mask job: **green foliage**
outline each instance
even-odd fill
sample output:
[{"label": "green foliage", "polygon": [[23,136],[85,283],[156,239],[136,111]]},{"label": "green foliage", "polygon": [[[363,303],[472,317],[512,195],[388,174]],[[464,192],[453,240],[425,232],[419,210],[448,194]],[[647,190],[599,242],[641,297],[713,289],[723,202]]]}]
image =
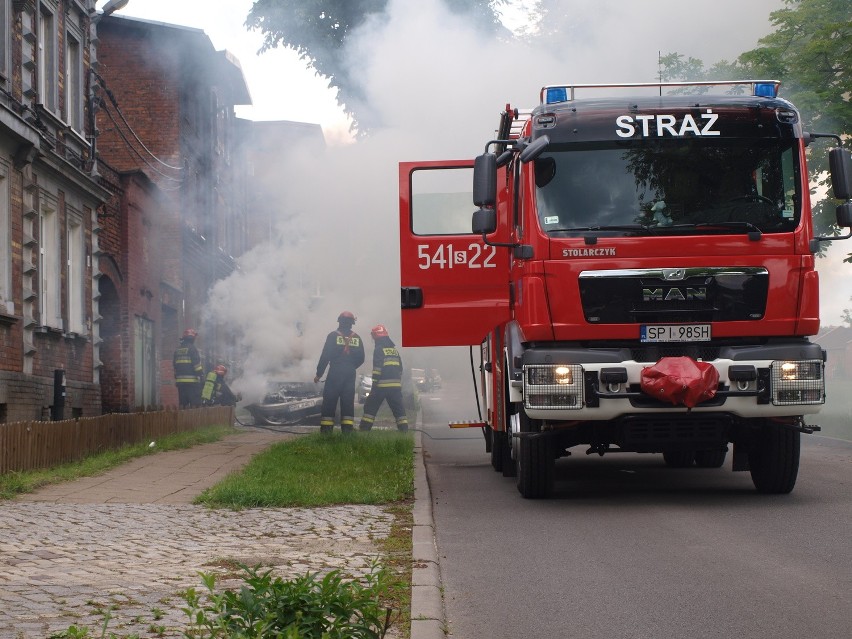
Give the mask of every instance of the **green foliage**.
[{"label": "green foliage", "polygon": [[[782,81],[781,95],[795,104],[801,113],[805,127],[809,130],[825,133],[849,134],[852,130],[852,56],[852,7],[848,0],[784,0],[786,7],[770,14],[770,21],[776,30],[760,40],[757,48],[743,53],[733,62],[721,61],[708,68],[699,60],[672,53],[661,58],[662,79],[704,80],[721,79],[773,79]],[[827,188],[827,142],[817,140],[809,151],[810,182]],[[835,201],[827,197],[814,206],[817,233],[828,234],[839,231],[834,224]]]},{"label": "green foliage", "polygon": [[340,504],[385,504],[411,497],[413,489],[413,436],[409,433],[374,430],[368,433],[358,432],[345,436],[336,431],[330,436],[313,434],[276,444],[254,457],[244,469],[226,478],[197,498],[195,502],[217,507],[243,508],[248,507],[310,507]]},{"label": "green foliage", "polygon": [[245,585],[237,592],[232,591],[216,592],[214,575],[201,574],[207,592],[203,596],[193,588],[183,595],[188,605],[183,609],[191,621],[185,635],[188,639],[376,639],[384,637],[390,625],[391,611],[381,603],[391,584],[389,573],[375,565],[362,581],[345,578],[341,571],[335,570],[321,577],[316,573],[309,573],[287,581],[271,576],[271,571],[261,572],[256,568],[242,567],[246,574],[244,578]]},{"label": "green foliage", "polygon": [[[346,44],[352,32],[370,20],[382,20],[389,0],[255,0],[245,23],[249,29],[261,31],[264,37],[261,52],[280,46],[294,50],[305,63],[307,68],[328,79],[328,86],[338,89],[338,101],[358,125],[361,134],[373,127],[366,114],[358,109],[364,102],[363,90],[351,76],[346,60]],[[455,0],[449,4],[456,13],[470,15],[475,23],[485,28],[496,29],[500,26],[497,8],[508,0]]]}]

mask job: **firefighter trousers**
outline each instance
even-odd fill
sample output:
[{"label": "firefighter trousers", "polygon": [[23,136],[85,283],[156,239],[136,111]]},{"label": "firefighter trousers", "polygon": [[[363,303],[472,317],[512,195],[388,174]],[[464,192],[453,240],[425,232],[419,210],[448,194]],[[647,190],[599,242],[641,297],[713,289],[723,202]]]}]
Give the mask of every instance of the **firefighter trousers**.
[{"label": "firefighter trousers", "polygon": [[339,370],[331,369],[327,377],[323,391],[323,399],[321,410],[320,432],[330,432],[333,428],[338,402],[340,406],[340,423],[342,432],[351,432],[354,426],[355,400],[355,370]]},{"label": "firefighter trousers", "polygon": [[359,425],[359,430],[364,431],[369,431],[372,427],[376,416],[383,402],[386,401],[394,416],[398,430],[403,431],[408,430],[408,422],[403,400],[401,387],[374,387],[365,401],[363,417]]}]

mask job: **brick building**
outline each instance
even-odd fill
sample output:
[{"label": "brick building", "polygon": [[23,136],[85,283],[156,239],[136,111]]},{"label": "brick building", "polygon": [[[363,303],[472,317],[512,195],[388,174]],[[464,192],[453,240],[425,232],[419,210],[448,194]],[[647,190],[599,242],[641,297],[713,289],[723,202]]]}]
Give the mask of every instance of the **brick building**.
[{"label": "brick building", "polygon": [[0,37],[0,422],[100,414],[97,286],[92,264],[98,220],[96,212],[109,193],[93,177],[87,85],[91,47],[89,28],[95,0],[0,0],[0,18],[4,22]]},{"label": "brick building", "polygon": [[239,62],[224,51],[217,51],[202,30],[115,15],[105,17],[97,24],[97,73],[95,80],[98,168],[104,185],[114,194],[100,213],[97,268],[101,323],[102,394],[104,411],[130,411],[153,405],[177,405],[170,358],[185,327],[199,330],[198,346],[205,360],[205,370],[238,357],[213,322],[206,322],[200,313],[211,285],[234,270],[234,258],[246,250],[247,171],[234,155],[238,126],[233,106],[251,103]]}]

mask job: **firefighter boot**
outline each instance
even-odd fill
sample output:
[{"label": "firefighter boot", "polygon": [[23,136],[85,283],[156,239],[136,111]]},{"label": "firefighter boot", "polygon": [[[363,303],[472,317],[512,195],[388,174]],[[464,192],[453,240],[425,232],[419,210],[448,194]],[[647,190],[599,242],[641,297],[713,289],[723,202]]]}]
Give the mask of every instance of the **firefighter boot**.
[{"label": "firefighter boot", "polygon": [[341,430],[342,434],[346,435],[347,434],[352,434],[353,430],[353,425],[351,424],[347,424],[345,425],[341,425]]}]

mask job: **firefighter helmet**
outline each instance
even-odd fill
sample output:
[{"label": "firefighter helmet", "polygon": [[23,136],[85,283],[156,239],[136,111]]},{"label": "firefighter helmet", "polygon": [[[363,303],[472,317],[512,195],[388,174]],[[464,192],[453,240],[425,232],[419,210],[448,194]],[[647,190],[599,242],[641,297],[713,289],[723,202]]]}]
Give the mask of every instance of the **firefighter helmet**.
[{"label": "firefighter helmet", "polygon": [[195,339],[197,336],[197,332],[195,329],[189,328],[185,330],[183,334],[183,338],[188,338]]},{"label": "firefighter helmet", "polygon": [[347,323],[351,325],[355,324],[356,318],[354,314],[348,311],[344,311],[340,313],[338,319],[338,323]]},{"label": "firefighter helmet", "polygon": [[389,336],[388,332],[385,326],[381,324],[374,326],[371,330],[371,334],[373,338],[385,337]]},{"label": "firefighter helmet", "polygon": [[217,375],[224,376],[227,374],[227,369],[224,365],[220,365],[215,366],[214,371]]}]

